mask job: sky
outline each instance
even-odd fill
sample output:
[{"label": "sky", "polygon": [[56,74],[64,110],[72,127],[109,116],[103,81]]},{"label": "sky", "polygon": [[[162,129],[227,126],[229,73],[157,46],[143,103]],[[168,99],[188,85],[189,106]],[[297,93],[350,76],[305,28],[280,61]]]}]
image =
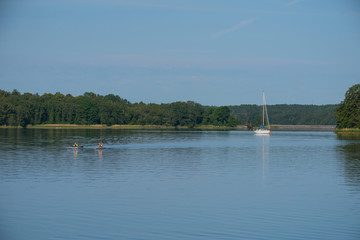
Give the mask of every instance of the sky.
[{"label": "sky", "polygon": [[248,104],[262,104],[262,91],[265,91],[267,104],[339,104],[344,98],[345,93],[352,85],[360,83],[360,1],[356,0],[0,0],[0,89],[7,91],[17,90],[22,93],[26,92],[42,94],[59,92],[76,96],[91,92],[101,95],[115,94],[131,102],[158,103],[169,103],[177,101],[194,101],[204,105],[218,106]]}]

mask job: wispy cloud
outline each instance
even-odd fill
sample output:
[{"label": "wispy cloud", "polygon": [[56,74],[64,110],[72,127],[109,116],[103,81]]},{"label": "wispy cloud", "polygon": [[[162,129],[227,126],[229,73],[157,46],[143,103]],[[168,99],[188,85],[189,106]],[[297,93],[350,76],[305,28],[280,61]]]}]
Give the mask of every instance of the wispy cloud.
[{"label": "wispy cloud", "polygon": [[287,5],[285,6],[290,7],[300,2],[302,0],[293,0],[293,1],[287,4]]},{"label": "wispy cloud", "polygon": [[217,38],[218,37],[228,34],[232,32],[234,32],[247,26],[251,24],[257,20],[257,18],[251,18],[246,20],[245,20],[241,22],[238,24],[226,29],[220,31],[214,34],[213,37]]}]

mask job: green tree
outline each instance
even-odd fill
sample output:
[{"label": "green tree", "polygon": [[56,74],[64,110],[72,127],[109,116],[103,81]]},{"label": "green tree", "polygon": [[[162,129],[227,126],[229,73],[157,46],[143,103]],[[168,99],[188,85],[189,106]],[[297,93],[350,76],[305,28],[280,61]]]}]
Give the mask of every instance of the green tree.
[{"label": "green tree", "polygon": [[188,113],[189,123],[186,125],[191,128],[192,128],[201,123],[203,119],[203,116],[204,110],[203,106],[198,103],[192,102],[193,101],[188,101],[187,103],[188,109]]},{"label": "green tree", "polygon": [[15,110],[14,106],[5,99],[0,99],[0,125],[8,125],[8,122],[11,117],[15,112]]},{"label": "green tree", "polygon": [[336,116],[337,122],[337,128],[360,128],[360,84],[357,84],[349,88],[345,95],[345,98],[336,109],[335,118]]},{"label": "green tree", "polygon": [[204,112],[203,120],[203,124],[206,125],[214,125],[216,121],[216,115],[215,113],[216,107],[207,107]]},{"label": "green tree", "polygon": [[229,117],[230,117],[230,109],[228,107],[224,106],[217,108],[215,112],[216,113],[216,117],[217,125],[227,125]]},{"label": "green tree", "polygon": [[184,102],[175,102],[170,104],[170,118],[169,125],[176,126],[184,126],[188,124],[187,107],[186,103]]}]

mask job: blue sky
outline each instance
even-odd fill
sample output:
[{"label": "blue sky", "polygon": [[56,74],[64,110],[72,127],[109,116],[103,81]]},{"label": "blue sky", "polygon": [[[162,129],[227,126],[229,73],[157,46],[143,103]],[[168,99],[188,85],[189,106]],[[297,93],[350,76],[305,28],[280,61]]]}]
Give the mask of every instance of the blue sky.
[{"label": "blue sky", "polygon": [[8,91],[16,89],[23,93],[69,93],[76,96],[88,91],[103,95],[116,94],[132,102],[161,103],[190,100],[205,105],[217,105],[261,104],[261,94],[265,89],[268,104],[336,104],[343,100],[349,87],[360,82],[360,1],[352,0],[163,0],[1,0],[0,5],[0,89]]}]

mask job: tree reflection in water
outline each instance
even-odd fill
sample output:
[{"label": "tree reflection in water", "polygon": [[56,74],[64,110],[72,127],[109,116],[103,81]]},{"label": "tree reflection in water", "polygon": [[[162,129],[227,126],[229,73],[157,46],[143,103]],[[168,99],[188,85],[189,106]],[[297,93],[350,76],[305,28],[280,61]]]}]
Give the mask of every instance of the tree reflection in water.
[{"label": "tree reflection in water", "polygon": [[337,139],[341,141],[342,145],[338,145],[339,152],[341,155],[339,158],[344,165],[345,175],[347,184],[356,188],[356,191],[360,191],[360,134],[337,134]]}]

